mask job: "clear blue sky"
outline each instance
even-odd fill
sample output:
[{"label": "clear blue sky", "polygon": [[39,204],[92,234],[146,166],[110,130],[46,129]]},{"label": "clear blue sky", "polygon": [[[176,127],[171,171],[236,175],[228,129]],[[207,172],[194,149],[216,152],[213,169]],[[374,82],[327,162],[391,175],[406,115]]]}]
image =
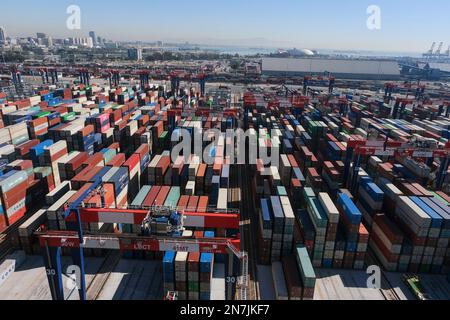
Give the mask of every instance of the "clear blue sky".
[{"label": "clear blue sky", "polygon": [[[0,24],[6,29],[8,35],[23,36],[35,34],[36,31],[45,32],[55,37],[86,36],[90,30],[95,30],[97,34],[115,40],[145,40],[186,41],[209,44],[230,44],[255,46],[260,45],[278,47],[302,47],[316,49],[350,49],[410,52],[422,52],[428,49],[433,41],[444,41],[445,50],[450,42],[450,0],[431,0],[427,1],[411,0],[254,0],[127,0],[123,1],[103,0],[1,0]],[[65,22],[67,18],[66,9],[69,4],[78,4],[82,11],[82,31],[71,31],[65,28]],[[367,7],[373,4],[381,7],[381,31],[371,31],[366,28]]]}]

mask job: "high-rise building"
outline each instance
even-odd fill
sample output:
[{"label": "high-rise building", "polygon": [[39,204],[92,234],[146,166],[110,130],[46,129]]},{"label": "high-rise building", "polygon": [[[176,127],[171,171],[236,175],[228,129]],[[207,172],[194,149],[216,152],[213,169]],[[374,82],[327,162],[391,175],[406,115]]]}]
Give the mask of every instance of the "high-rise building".
[{"label": "high-rise building", "polygon": [[6,42],[6,33],[4,28],[2,27],[0,27],[0,43],[2,43]]},{"label": "high-rise building", "polygon": [[93,38],[89,37],[90,38],[86,38],[86,41],[84,45],[89,48],[93,48],[94,46],[94,42]]},{"label": "high-rise building", "polygon": [[47,37],[46,40],[46,45],[49,47],[53,47],[53,41],[52,37]]},{"label": "high-rise building", "polygon": [[134,60],[141,61],[143,58],[143,50],[140,48],[130,48],[132,49],[128,49],[128,57],[130,60]]},{"label": "high-rise building", "polygon": [[90,31],[89,33],[89,37],[93,39],[92,40],[94,46],[97,45],[97,39],[95,31]]},{"label": "high-rise building", "polygon": [[44,33],[41,33],[39,32],[37,33],[36,34],[38,39],[44,39],[48,36]]}]

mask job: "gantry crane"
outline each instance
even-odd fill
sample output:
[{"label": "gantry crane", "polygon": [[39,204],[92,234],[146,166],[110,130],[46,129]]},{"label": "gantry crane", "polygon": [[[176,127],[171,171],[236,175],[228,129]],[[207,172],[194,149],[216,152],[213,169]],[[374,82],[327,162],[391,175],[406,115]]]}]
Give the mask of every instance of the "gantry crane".
[{"label": "gantry crane", "polygon": [[171,89],[175,99],[179,93],[180,85],[180,80],[190,81],[195,80],[199,82],[200,88],[200,96],[204,97],[206,92],[206,83],[208,76],[205,72],[201,71],[196,73],[190,73],[183,70],[175,70],[170,73]]},{"label": "gantry crane", "polygon": [[440,57],[442,48],[443,46],[443,42],[440,42],[439,46],[435,53],[435,55],[436,57]]},{"label": "gantry crane", "polygon": [[425,54],[424,53],[424,57],[432,57],[433,55],[434,49],[436,45],[436,42],[433,42],[431,47],[429,51]]},{"label": "gantry crane", "polygon": [[[175,236],[172,231],[178,228],[180,220],[185,227],[219,228],[240,230],[240,215],[236,212],[220,212],[216,209],[212,212],[200,212],[176,211],[172,208],[154,207],[135,209],[121,208],[117,209],[105,208],[83,208],[83,201],[88,195],[101,189],[102,182],[99,178],[76,200],[68,206],[64,212],[63,217],[71,231],[42,231],[35,233],[44,249],[44,261],[53,300],[64,300],[64,290],[62,282],[61,248],[71,248],[74,265],[78,266],[80,272],[78,284],[79,295],[81,300],[86,300],[86,289],[83,248],[95,248],[117,250],[166,251],[175,251],[228,254],[230,256],[236,256],[241,262],[241,275],[238,279],[237,289],[240,298],[245,300],[247,295],[248,277],[248,258],[246,253],[241,250],[239,234],[236,238],[190,238]],[[154,214],[160,214],[163,210],[179,216],[175,226],[170,218],[167,235],[154,235],[149,232],[142,236],[127,234],[91,234],[83,232],[82,223],[94,222],[134,224],[139,224],[144,228]],[[229,274],[235,272],[232,259],[229,259]]]},{"label": "gantry crane", "polygon": [[407,82],[400,84],[389,82],[385,84],[385,92],[384,99],[385,97],[385,102],[389,103],[392,99],[392,94],[395,93],[401,93],[402,90],[405,94],[407,100],[412,92],[415,92],[415,98],[416,100],[420,100],[424,96],[426,88],[426,85],[421,84],[419,80],[416,85],[411,83],[412,82]]},{"label": "gantry crane", "polygon": [[90,84],[91,74],[89,70],[90,69],[85,68],[81,68],[78,70],[79,72],[80,83],[85,84],[83,85],[89,86]]}]

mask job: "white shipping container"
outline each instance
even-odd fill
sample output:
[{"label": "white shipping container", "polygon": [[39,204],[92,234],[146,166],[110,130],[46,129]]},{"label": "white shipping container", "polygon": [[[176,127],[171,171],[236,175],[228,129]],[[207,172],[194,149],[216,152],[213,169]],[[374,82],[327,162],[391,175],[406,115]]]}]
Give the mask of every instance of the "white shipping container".
[{"label": "white shipping container", "polygon": [[47,215],[49,220],[57,220],[58,218],[57,213],[72,196],[78,192],[74,190],[71,190],[64,195],[57,201],[51,206],[47,209]]},{"label": "white shipping container", "polygon": [[326,213],[329,221],[331,223],[338,223],[339,221],[339,212],[332,200],[328,194],[329,193],[319,193],[319,201]]},{"label": "white shipping container", "polygon": [[217,208],[220,209],[226,210],[228,206],[228,193],[227,189],[221,188],[219,191],[218,197]]},{"label": "white shipping container", "polygon": [[290,202],[289,197],[285,196],[280,196],[280,200],[284,215],[285,221],[285,225],[289,225],[293,226],[295,221],[295,216],[293,211],[292,206]]},{"label": "white shipping container", "polygon": [[177,252],[176,256],[175,257],[175,271],[178,272],[186,272],[186,265],[188,257],[188,252]]},{"label": "white shipping container", "polygon": [[21,225],[20,225],[18,229],[19,235],[25,237],[29,236],[42,224],[46,221],[47,217],[47,213],[45,209],[41,209],[36,212]]},{"label": "white shipping container", "polygon": [[67,142],[64,140],[60,140],[52,145],[44,148],[44,150],[48,151],[49,155],[52,156],[57,153],[64,149],[67,149]]},{"label": "white shipping container", "polygon": [[188,181],[185,188],[186,194],[186,195],[193,196],[195,195],[195,181]]},{"label": "white shipping container", "polygon": [[404,211],[405,215],[406,213],[410,219],[416,223],[419,227],[424,228],[429,228],[431,223],[431,218],[420,208],[409,198],[405,196],[400,196],[398,201],[397,206]]}]

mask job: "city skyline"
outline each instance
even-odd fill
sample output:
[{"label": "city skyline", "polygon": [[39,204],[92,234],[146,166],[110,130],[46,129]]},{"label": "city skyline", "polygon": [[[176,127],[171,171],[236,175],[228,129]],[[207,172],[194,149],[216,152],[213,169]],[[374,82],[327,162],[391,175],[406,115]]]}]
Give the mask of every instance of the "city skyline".
[{"label": "city skyline", "polygon": [[[374,1],[358,0],[350,0],[343,4],[328,0],[320,0],[313,3],[285,1],[281,3],[270,0],[260,1],[257,6],[249,1],[230,0],[224,4],[198,0],[189,4],[176,0],[172,1],[170,6],[160,0],[152,1],[151,5],[147,1],[136,0],[129,3],[142,10],[132,10],[129,15],[113,6],[107,7],[101,1],[92,3],[85,0],[71,1],[62,0],[57,2],[46,0],[33,3],[23,0],[7,1],[2,5],[7,15],[3,18],[2,24],[8,36],[17,37],[25,37],[33,34],[37,31],[46,33],[55,38],[88,37],[90,31],[114,41],[135,41],[152,42],[160,40],[167,42],[186,42],[209,45],[259,46],[270,47],[294,47],[316,49],[361,50],[403,52],[424,52],[429,49],[432,42],[450,43],[445,31],[450,29],[450,22],[446,17],[450,4],[443,0],[434,0],[432,5],[415,1],[399,0],[394,2],[385,0]],[[73,3],[81,8],[81,30],[70,30],[65,27],[68,16],[66,8]],[[367,7],[374,4],[381,9],[381,30],[369,30],[366,25],[368,17]],[[21,23],[17,25],[17,15],[23,16]],[[433,26],[429,22],[429,17],[433,17]],[[165,13],[170,11],[170,19]],[[178,10],[166,10],[174,7]]]}]

